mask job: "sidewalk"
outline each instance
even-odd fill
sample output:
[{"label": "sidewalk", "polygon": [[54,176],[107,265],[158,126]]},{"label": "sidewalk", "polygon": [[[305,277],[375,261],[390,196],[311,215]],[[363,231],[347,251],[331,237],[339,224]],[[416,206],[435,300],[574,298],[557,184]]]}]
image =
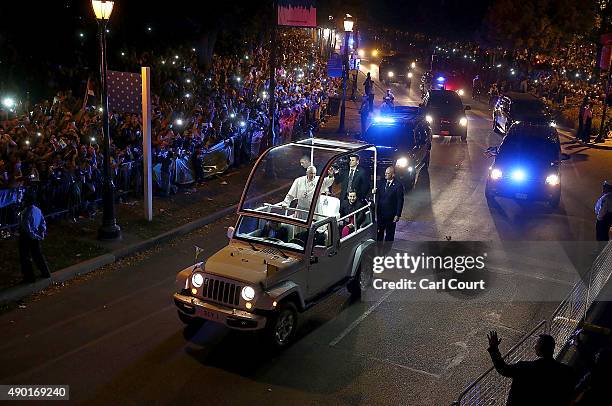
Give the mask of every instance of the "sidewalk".
[{"label": "sidewalk", "polygon": [[559,134],[563,137],[570,140],[572,142],[585,147],[589,148],[605,150],[612,150],[612,138],[608,138],[602,143],[595,143],[592,141],[588,143],[584,143],[584,142],[576,138],[576,132],[574,129],[566,128],[558,128]]},{"label": "sidewalk", "polygon": [[244,182],[251,169],[251,165],[246,165],[240,168],[232,170],[219,177],[212,178],[200,185],[181,191],[176,195],[165,198],[153,197],[154,217],[151,223],[143,218],[142,199],[116,204],[117,220],[122,229],[122,240],[107,242],[97,240],[97,232],[102,216],[101,211],[94,219],[80,218],[75,221],[67,220],[48,223],[48,235],[43,244],[43,250],[48,260],[52,273],[52,278],[39,280],[33,284],[20,284],[21,277],[17,244],[17,239],[0,241],[0,303],[16,301],[33,293],[38,292],[55,283],[62,283],[78,275],[88,273],[124,257],[185,234],[235,212],[237,203],[242,193]]}]

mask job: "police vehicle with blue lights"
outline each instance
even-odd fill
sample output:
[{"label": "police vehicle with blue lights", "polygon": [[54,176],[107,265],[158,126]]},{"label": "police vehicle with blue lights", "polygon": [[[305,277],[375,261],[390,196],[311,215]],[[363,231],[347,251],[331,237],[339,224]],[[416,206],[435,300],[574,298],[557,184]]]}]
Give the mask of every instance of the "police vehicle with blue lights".
[{"label": "police vehicle with blue lights", "polygon": [[570,159],[568,155],[561,153],[559,137],[555,128],[545,125],[534,125],[521,123],[512,126],[500,146],[488,148],[487,152],[495,159],[489,170],[485,192],[486,197],[489,202],[497,196],[506,197],[518,200],[545,201],[554,209],[559,206],[561,195],[561,182],[560,165],[562,160]]},{"label": "police vehicle with blue lights", "polygon": [[402,181],[406,190],[413,188],[421,171],[429,166],[432,141],[432,131],[421,108],[410,106],[395,106],[391,112],[375,116],[362,138],[368,143],[376,145],[378,156],[378,173],[383,174],[386,167],[391,166],[395,167],[396,178]]}]

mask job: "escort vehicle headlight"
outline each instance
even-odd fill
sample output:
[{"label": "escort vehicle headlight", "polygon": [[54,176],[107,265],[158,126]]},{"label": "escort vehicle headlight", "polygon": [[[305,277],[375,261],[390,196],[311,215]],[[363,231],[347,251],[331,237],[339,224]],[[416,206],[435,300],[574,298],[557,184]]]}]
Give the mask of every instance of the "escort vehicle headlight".
[{"label": "escort vehicle headlight", "polygon": [[202,274],[200,273],[196,273],[191,277],[192,285],[197,288],[201,287],[203,283],[204,279]]},{"label": "escort vehicle headlight", "polygon": [[459,89],[458,91],[457,89],[457,92],[459,96],[463,96],[464,95],[464,91],[463,89]]},{"label": "escort vehicle headlight", "polygon": [[492,169],[490,175],[491,179],[496,180],[501,179],[503,174],[501,170],[497,168],[493,168],[495,169]]},{"label": "escort vehicle headlight", "polygon": [[560,179],[558,175],[556,174],[551,174],[547,176],[546,180],[546,184],[553,186],[555,186],[559,185],[560,181]]},{"label": "escort vehicle headlight", "polygon": [[241,294],[242,298],[246,301],[251,301],[254,299],[255,295],[255,290],[250,286],[246,286],[242,288]]},{"label": "escort vehicle headlight", "polygon": [[432,122],[433,124],[433,117],[430,115],[426,115],[426,121],[431,124]]},{"label": "escort vehicle headlight", "polygon": [[387,75],[391,78],[394,77],[394,73],[393,71],[389,71]]},{"label": "escort vehicle headlight", "polygon": [[401,168],[406,168],[408,165],[408,159],[405,157],[400,157],[396,162],[396,166],[400,167]]},{"label": "escort vehicle headlight", "polygon": [[468,121],[466,117],[462,117],[459,121],[459,123],[460,125],[465,127],[466,126],[467,126]]}]

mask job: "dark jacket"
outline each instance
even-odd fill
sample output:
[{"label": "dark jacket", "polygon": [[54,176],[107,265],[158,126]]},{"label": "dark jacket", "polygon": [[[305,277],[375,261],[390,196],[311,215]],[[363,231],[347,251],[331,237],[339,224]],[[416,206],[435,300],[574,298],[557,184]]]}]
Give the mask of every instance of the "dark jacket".
[{"label": "dark jacket", "polygon": [[512,378],[512,382],[506,405],[511,406],[550,405],[548,406],[568,405],[572,399],[573,391],[576,383],[576,379],[572,368],[551,358],[539,358],[533,361],[520,361],[514,364],[507,364],[503,359],[498,349],[496,350],[489,349],[490,354],[497,372],[506,377]]},{"label": "dark jacket", "polygon": [[[340,216],[343,217],[364,207],[366,203],[359,200],[356,200],[354,204],[349,204],[348,200],[345,199],[341,201],[340,212]],[[365,219],[365,211],[360,211],[355,217],[355,225],[358,229],[363,223]],[[350,223],[350,218],[346,218],[346,223]]]},{"label": "dark jacket", "polygon": [[378,225],[384,225],[392,222],[395,216],[401,217],[401,215],[404,203],[404,189],[402,183],[396,179],[394,179],[389,187],[386,187],[388,181],[384,180],[379,181],[376,193],[377,197],[376,202],[377,207],[376,212]]},{"label": "dark jacket", "polygon": [[268,237],[275,238],[283,241],[284,242],[288,242],[288,231],[286,227],[282,226],[275,230],[273,228],[266,224],[263,228],[259,236],[263,238]]},{"label": "dark jacket", "polygon": [[[356,191],[358,200],[363,201],[368,194],[370,188],[369,185],[369,179],[366,173],[366,171],[358,166],[355,171],[352,182],[352,189]],[[335,177],[335,183],[340,184],[341,188],[341,195],[339,196],[340,200],[346,199],[348,194],[350,168],[339,172]]]}]

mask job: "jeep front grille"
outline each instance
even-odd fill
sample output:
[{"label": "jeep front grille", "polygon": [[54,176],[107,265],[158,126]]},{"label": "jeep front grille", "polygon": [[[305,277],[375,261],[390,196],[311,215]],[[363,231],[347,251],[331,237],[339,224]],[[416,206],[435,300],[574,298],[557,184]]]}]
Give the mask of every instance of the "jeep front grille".
[{"label": "jeep front grille", "polygon": [[205,278],[202,290],[202,294],[203,298],[229,305],[234,306],[238,306],[242,287],[233,283],[207,277]]}]

